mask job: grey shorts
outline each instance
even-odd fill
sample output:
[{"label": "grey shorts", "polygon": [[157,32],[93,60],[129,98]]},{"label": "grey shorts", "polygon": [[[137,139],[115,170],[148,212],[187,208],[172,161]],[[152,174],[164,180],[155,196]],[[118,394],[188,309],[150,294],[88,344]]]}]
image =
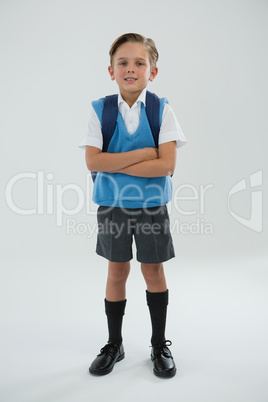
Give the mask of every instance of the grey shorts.
[{"label": "grey shorts", "polygon": [[140,263],[161,263],[175,257],[174,247],[170,230],[170,221],[166,205],[156,207],[133,209],[115,207],[99,206],[97,214],[98,229],[96,253],[112,262],[125,262],[133,259],[132,246],[133,237],[134,235],[137,252],[136,258]]}]

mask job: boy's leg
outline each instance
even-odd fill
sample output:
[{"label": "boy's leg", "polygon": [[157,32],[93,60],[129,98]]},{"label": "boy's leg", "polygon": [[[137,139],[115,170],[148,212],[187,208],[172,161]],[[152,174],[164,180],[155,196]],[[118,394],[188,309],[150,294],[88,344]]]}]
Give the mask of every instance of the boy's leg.
[{"label": "boy's leg", "polygon": [[130,262],[121,263],[111,262],[109,260],[107,282],[106,287],[105,310],[107,317],[108,324],[109,338],[108,342],[117,344],[119,347],[122,343],[122,333],[121,335],[123,316],[125,311],[126,299],[126,283],[130,270]]},{"label": "boy's leg", "polygon": [[121,263],[113,262],[109,261],[108,268],[108,273],[106,287],[106,299],[112,302],[124,300],[126,299],[126,283],[130,270],[130,261]]},{"label": "boy's leg", "polygon": [[163,265],[162,263],[156,264],[147,264],[141,263],[141,269],[147,285],[146,296],[151,318],[152,328],[152,335],[151,339],[152,349],[151,358],[154,365],[154,372],[157,376],[165,378],[172,377],[176,374],[176,367],[171,352],[167,346],[171,345],[171,341],[166,341],[165,334],[166,321],[168,301],[168,292]]},{"label": "boy's leg", "polygon": [[162,344],[165,340],[165,334],[166,320],[168,300],[168,291],[162,262],[159,264],[143,264],[142,262],[141,267],[142,273],[147,285],[146,296],[151,318],[152,326],[152,335],[151,342],[152,346]]},{"label": "boy's leg", "polygon": [[96,375],[104,375],[109,373],[113,370],[114,364],[124,358],[124,349],[122,343],[122,324],[126,301],[126,283],[130,270],[130,262],[121,263],[111,262],[109,260],[106,289],[105,310],[107,317],[109,337],[108,342],[101,350],[101,352],[93,362],[89,369],[90,373]]}]

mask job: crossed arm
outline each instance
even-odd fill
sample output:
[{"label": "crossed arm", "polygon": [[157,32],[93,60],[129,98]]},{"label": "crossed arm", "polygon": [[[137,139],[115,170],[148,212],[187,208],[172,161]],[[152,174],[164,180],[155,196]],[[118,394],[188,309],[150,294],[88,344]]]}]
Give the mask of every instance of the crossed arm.
[{"label": "crossed arm", "polygon": [[94,171],[100,171],[112,173],[121,173],[133,176],[146,177],[158,177],[171,175],[174,171],[176,162],[176,140],[162,144],[160,144],[158,150],[154,148],[145,148],[137,150],[119,153],[113,153],[103,152],[98,148],[90,146],[86,146],[86,163],[89,170]]}]

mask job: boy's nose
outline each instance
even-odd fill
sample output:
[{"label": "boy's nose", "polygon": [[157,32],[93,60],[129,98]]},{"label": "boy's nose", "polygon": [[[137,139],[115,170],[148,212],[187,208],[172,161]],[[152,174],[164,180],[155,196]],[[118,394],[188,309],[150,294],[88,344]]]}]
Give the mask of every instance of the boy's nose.
[{"label": "boy's nose", "polygon": [[130,72],[134,72],[134,66],[129,66],[128,70],[129,74]]}]

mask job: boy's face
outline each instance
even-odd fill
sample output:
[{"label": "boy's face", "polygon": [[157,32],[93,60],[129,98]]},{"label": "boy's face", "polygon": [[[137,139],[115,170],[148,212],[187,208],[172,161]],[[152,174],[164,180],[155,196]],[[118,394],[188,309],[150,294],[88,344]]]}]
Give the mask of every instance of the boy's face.
[{"label": "boy's face", "polygon": [[121,94],[126,101],[135,97],[137,98],[142,91],[147,85],[149,81],[153,81],[158,71],[157,66],[151,70],[149,55],[145,47],[140,43],[126,42],[119,47],[113,57],[113,66],[109,66],[108,68],[111,78],[117,82]]}]

